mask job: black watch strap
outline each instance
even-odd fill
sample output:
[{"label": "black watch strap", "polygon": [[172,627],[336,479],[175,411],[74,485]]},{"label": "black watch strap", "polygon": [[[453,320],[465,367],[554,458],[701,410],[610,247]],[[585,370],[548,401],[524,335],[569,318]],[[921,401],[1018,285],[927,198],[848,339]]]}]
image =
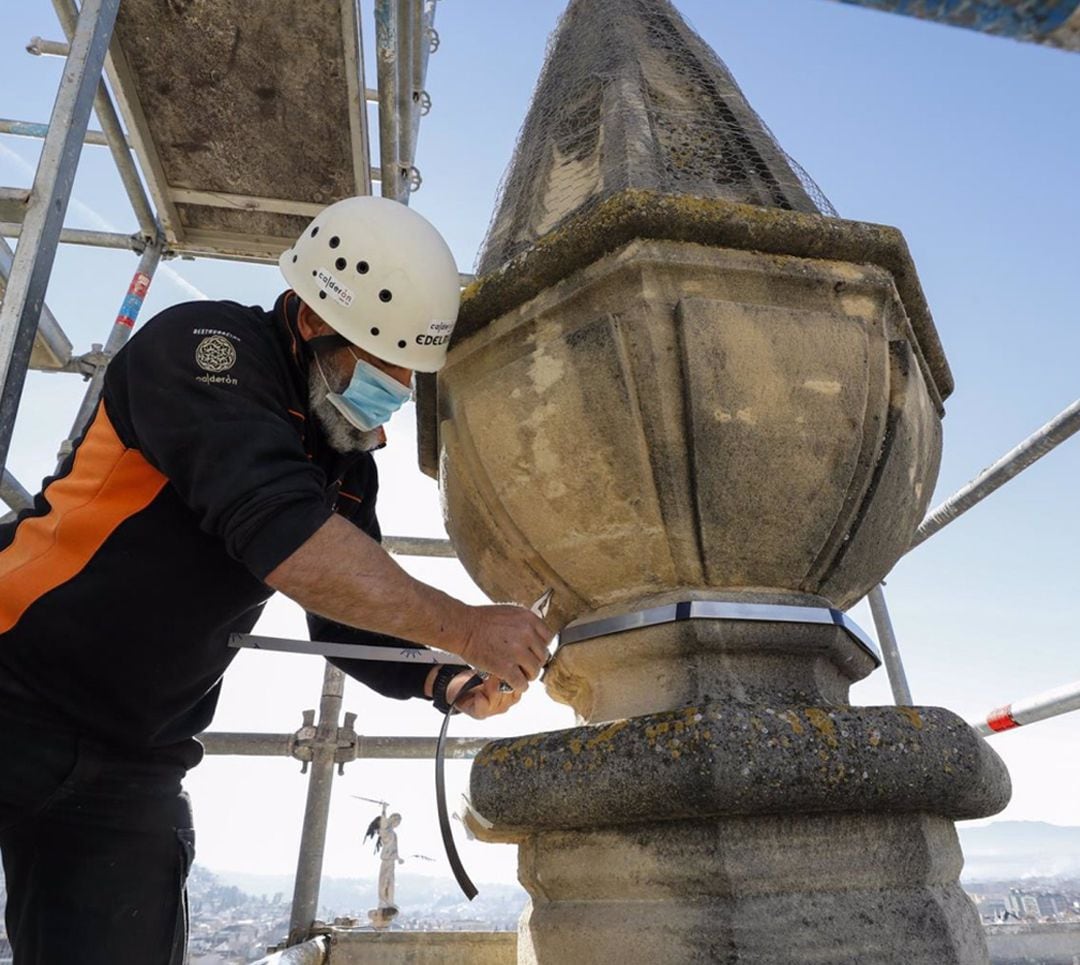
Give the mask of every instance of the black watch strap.
[{"label": "black watch strap", "polygon": [[447,714],[451,709],[447,696],[447,690],[449,685],[465,668],[455,665],[443,665],[437,672],[433,684],[432,694],[434,707],[440,713]]}]

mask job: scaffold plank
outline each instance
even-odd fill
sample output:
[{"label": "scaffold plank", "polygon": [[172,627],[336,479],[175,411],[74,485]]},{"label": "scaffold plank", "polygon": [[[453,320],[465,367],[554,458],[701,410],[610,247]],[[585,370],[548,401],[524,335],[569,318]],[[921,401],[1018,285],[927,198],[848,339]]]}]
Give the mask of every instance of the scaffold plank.
[{"label": "scaffold plank", "polygon": [[27,206],[29,201],[30,190],[23,188],[0,187],[0,220],[20,222],[24,220]]},{"label": "scaffold plank", "polygon": [[[363,111],[364,86],[361,70],[356,0],[289,0],[253,5],[242,0],[178,0],[164,5],[158,0],[125,0],[119,14],[108,68],[115,95],[161,220],[170,249],[266,261],[288,246],[310,219],[310,211],[344,197],[371,192],[363,177],[369,170]],[[272,205],[219,203],[222,196],[270,200]]]}]

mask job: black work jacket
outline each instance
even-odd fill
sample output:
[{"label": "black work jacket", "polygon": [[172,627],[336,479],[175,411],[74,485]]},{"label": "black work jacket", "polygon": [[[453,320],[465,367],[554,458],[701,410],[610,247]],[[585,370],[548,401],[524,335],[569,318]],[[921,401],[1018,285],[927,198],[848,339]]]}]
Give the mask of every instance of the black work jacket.
[{"label": "black work jacket", "polygon": [[[227,645],[230,633],[251,631],[271,591],[263,579],[336,512],[378,540],[376,467],[371,453],[342,456],[325,444],[308,410],[308,351],[295,326],[296,296],[287,292],[270,312],[229,302],[196,302],[177,305],[152,318],[113,359],[107,370],[101,404],[72,454],[27,510],[0,530],[0,699],[38,719],[48,717],[125,747],[150,749],[181,746],[211,722],[223,672],[237,652]],[[426,666],[335,659],[346,672],[389,697],[421,696]],[[401,646],[400,642],[309,615],[309,627],[315,639]]]}]

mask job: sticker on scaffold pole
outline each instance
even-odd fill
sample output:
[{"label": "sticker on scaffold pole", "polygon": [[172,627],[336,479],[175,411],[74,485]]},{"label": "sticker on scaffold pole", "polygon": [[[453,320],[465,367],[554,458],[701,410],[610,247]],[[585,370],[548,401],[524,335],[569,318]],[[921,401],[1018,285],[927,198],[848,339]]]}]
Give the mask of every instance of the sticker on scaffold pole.
[{"label": "sticker on scaffold pole", "polygon": [[144,301],[152,278],[144,272],[136,272],[131,283],[115,323],[133,328]]}]

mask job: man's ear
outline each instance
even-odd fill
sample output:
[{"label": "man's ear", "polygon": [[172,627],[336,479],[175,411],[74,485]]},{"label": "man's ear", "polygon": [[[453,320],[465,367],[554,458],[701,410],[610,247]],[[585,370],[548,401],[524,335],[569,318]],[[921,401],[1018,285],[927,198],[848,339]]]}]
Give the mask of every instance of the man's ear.
[{"label": "man's ear", "polygon": [[321,317],[305,303],[301,299],[297,314],[297,328],[302,338],[307,341],[318,335],[327,334],[333,331]]}]

